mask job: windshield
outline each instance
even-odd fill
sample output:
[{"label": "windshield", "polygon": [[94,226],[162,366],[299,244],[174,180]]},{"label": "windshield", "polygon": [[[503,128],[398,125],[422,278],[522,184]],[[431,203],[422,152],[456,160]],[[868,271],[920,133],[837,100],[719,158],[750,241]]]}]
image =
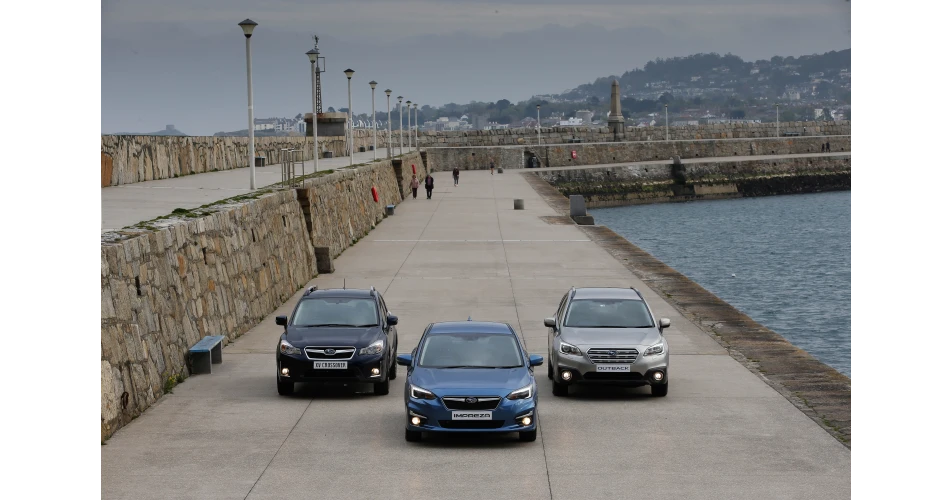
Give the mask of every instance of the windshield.
[{"label": "windshield", "polygon": [[343,298],[325,297],[303,300],[298,306],[290,322],[294,326],[309,326],[368,327],[375,326],[379,324],[375,302],[372,298]]},{"label": "windshield", "polygon": [[524,364],[520,348],[513,336],[509,335],[477,334],[440,334],[429,336],[422,347],[420,366],[435,368],[516,368]]},{"label": "windshield", "polygon": [[646,328],[655,326],[645,303],[639,300],[625,299],[580,299],[571,301],[564,324],[568,327],[585,328]]}]

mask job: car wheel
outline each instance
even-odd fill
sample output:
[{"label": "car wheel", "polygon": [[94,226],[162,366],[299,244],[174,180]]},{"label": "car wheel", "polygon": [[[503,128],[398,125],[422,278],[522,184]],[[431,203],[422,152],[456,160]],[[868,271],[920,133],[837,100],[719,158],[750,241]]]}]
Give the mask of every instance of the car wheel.
[{"label": "car wheel", "polygon": [[559,383],[553,382],[552,387],[552,391],[553,395],[559,397],[563,397],[568,396],[568,385]]},{"label": "car wheel", "polygon": [[386,377],[384,381],[379,383],[374,383],[374,395],[385,395],[389,394],[390,379]]},{"label": "car wheel", "polygon": [[294,394],[294,381],[282,381],[278,377],[277,384],[277,388],[279,395],[285,396]]},{"label": "car wheel", "polygon": [[663,397],[667,395],[668,391],[668,383],[663,384],[653,385],[651,387],[651,395],[654,397]]},{"label": "car wheel", "polygon": [[397,376],[397,372],[396,355],[395,353],[391,360],[391,365],[388,371],[388,376],[389,380],[394,380]]},{"label": "car wheel", "polygon": [[519,432],[519,440],[522,442],[532,442],[536,440],[537,436],[537,429],[529,431]]},{"label": "car wheel", "polygon": [[405,433],[405,440],[408,442],[418,442],[422,440],[422,431],[412,431],[406,428]]}]

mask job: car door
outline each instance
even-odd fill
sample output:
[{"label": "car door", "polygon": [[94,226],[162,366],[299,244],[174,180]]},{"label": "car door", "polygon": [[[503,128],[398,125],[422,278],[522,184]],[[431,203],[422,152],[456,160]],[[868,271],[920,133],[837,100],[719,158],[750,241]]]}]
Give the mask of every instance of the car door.
[{"label": "car door", "polygon": [[390,313],[382,296],[378,295],[378,310],[380,311],[382,324],[387,336],[387,341],[391,354],[391,358],[396,355],[397,341],[397,335],[396,326],[389,325],[387,319]]},{"label": "car door", "polygon": [[556,313],[555,314],[555,321],[556,325],[554,328],[550,327],[549,330],[549,339],[550,345],[554,350],[556,343],[556,338],[559,336],[560,328],[562,324],[562,318],[568,297],[568,293],[566,293],[561,300]]}]

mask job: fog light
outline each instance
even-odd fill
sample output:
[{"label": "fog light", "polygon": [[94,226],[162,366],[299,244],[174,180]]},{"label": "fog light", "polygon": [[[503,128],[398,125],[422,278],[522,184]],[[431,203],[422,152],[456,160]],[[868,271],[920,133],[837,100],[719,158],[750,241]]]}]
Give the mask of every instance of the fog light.
[{"label": "fog light", "polygon": [[664,376],[663,372],[658,371],[653,374],[653,377],[655,381],[661,381],[664,377]]},{"label": "fog light", "polygon": [[415,426],[419,426],[421,423],[421,419],[418,417],[415,416],[411,418],[411,424]]},{"label": "fog light", "polygon": [[281,374],[284,376],[288,376],[289,374],[289,369],[285,367],[281,369]]},{"label": "fog light", "polygon": [[529,417],[524,417],[521,421],[522,425],[524,426],[528,426],[532,423],[532,419]]},{"label": "fog light", "polygon": [[563,380],[567,381],[571,380],[573,375],[570,371],[566,370],[561,373],[561,376]]},{"label": "fog light", "polygon": [[372,368],[371,372],[373,376],[374,374],[375,376],[380,374],[380,372],[379,368]]}]

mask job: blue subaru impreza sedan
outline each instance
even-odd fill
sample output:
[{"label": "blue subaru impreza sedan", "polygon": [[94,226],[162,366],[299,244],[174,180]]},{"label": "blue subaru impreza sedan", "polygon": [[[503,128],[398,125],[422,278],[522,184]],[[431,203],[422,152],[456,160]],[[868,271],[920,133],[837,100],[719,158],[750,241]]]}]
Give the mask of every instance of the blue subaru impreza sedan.
[{"label": "blue subaru impreza sedan", "polygon": [[520,441],[535,441],[537,433],[537,390],[532,368],[544,363],[541,356],[527,354],[517,335],[508,323],[466,321],[435,323],[427,327],[417,347],[409,354],[398,355],[397,364],[408,367],[404,399],[406,403],[406,441],[420,441],[424,432],[518,432]]}]

